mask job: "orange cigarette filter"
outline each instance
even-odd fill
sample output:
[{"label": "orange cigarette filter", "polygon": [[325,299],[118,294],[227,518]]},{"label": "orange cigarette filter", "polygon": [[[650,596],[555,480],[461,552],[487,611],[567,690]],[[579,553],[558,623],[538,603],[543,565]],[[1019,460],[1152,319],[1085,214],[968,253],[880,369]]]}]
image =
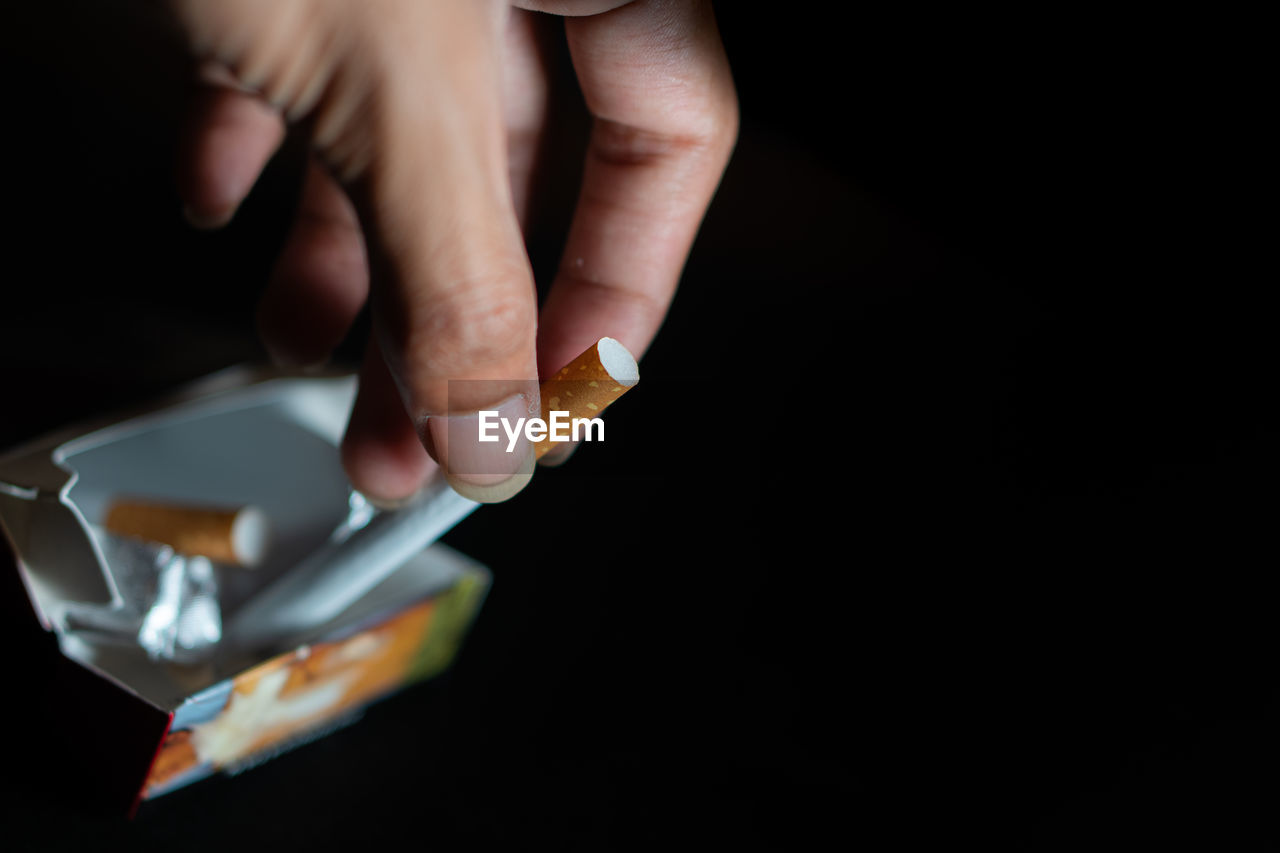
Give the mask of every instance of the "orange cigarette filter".
[{"label": "orange cigarette filter", "polygon": [[118,535],[142,539],[167,545],[182,554],[206,557],[213,561],[251,568],[260,563],[267,549],[268,525],[265,514],[255,507],[215,508],[165,503],[148,500],[122,498],[114,500],[108,508],[104,524],[107,530]]},{"label": "orange cigarette filter", "polygon": [[[612,403],[637,384],[639,379],[637,363],[626,347],[613,338],[603,337],[540,386],[542,418],[549,421],[551,411],[568,411],[570,419],[597,417]],[[535,454],[539,459],[557,445],[544,438],[535,445]]]}]

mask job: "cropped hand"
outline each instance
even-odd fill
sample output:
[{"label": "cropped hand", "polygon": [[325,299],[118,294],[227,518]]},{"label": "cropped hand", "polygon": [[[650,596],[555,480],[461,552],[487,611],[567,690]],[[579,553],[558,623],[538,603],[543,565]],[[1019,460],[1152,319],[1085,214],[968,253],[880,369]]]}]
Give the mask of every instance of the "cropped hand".
[{"label": "cropped hand", "polygon": [[[522,2],[513,7],[501,0],[172,0],[174,14],[200,65],[202,82],[180,153],[179,189],[193,224],[214,228],[230,220],[290,127],[308,135],[313,147],[298,214],[259,309],[259,329],[276,360],[299,365],[321,362],[341,340],[365,302],[370,300],[375,333],[360,372],[359,389],[343,444],[343,462],[354,485],[373,498],[393,502],[415,493],[439,462],[454,489],[479,501],[506,500],[525,486],[533,472],[533,449],[523,442],[510,454],[503,445],[448,441],[448,419],[472,417],[478,409],[538,413],[535,377],[549,375],[601,336],[614,336],[638,356],[647,348],[666,314],[690,246],[733,148],[738,104],[709,1],[701,0]],[[533,15],[561,14],[578,82],[594,121],[578,201],[560,266],[540,314],[521,231],[536,141],[544,125],[547,78],[533,43]]]}]

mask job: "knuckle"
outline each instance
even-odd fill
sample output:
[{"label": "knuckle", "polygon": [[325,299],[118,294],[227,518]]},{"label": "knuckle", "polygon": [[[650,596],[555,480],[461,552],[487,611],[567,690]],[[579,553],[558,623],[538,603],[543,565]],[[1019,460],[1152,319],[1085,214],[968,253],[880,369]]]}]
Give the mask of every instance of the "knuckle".
[{"label": "knuckle", "polygon": [[597,119],[593,138],[592,155],[607,165],[628,166],[644,166],[658,163],[698,148],[703,143],[696,135],[683,132],[655,131],[605,119]]},{"label": "knuckle", "polygon": [[592,153],[598,159],[610,165],[631,166],[655,165],[673,160],[723,160],[736,144],[740,119],[736,95],[731,88],[713,99],[676,112],[677,118],[664,128],[652,129],[604,119],[597,119],[593,139]]},{"label": "knuckle", "polygon": [[718,138],[732,147],[736,142],[740,128],[741,116],[739,99],[735,88],[730,84],[720,96],[715,113],[718,120],[718,124],[715,130]]},{"label": "knuckle", "polygon": [[513,364],[533,350],[536,330],[536,310],[531,297],[527,298],[519,291],[505,293],[495,286],[478,286],[474,283],[427,309],[420,322],[409,325],[409,336],[403,345],[413,362],[422,366],[432,375],[443,376],[465,375],[476,370]]},{"label": "knuckle", "polygon": [[715,154],[726,152],[732,149],[736,143],[740,124],[740,111],[736,90],[730,82],[725,85],[714,87],[695,114],[697,118],[693,124],[688,136],[699,149]]},{"label": "knuckle", "polygon": [[560,281],[574,294],[576,299],[595,305],[606,305],[624,306],[627,315],[642,323],[656,328],[666,314],[670,300],[661,295],[625,282],[599,279],[585,275],[578,269],[565,265],[559,270]]}]

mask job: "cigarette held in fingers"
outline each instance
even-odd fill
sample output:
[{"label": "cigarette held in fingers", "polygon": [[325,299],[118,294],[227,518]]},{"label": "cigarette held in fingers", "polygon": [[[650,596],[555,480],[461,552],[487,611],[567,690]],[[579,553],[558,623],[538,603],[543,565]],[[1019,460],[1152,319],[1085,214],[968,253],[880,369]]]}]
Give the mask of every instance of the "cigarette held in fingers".
[{"label": "cigarette held in fingers", "polygon": [[[607,407],[639,382],[638,366],[633,356],[619,341],[605,336],[542,384],[540,388],[543,420],[550,424],[562,419],[572,425],[575,421],[586,421],[586,435],[590,436],[591,425]],[[559,446],[551,437],[554,431],[550,428],[547,435],[535,441],[535,456],[540,458]],[[571,427],[570,438],[575,438]],[[555,413],[564,413],[558,419]]]},{"label": "cigarette held in fingers", "polygon": [[[531,480],[536,461],[554,448],[567,447],[575,440],[601,441],[604,437],[603,411],[638,382],[638,368],[633,357],[619,341],[603,337],[540,385],[528,380],[519,393],[510,394],[510,384],[502,383],[509,395],[501,402],[471,412],[427,419],[435,451],[451,486],[463,496],[481,503],[503,502],[518,493]],[[466,385],[467,397],[483,396],[473,381]]]},{"label": "cigarette held in fingers", "polygon": [[186,505],[142,499],[121,498],[112,501],[107,510],[104,527],[112,533],[167,545],[182,554],[205,557],[213,561],[245,567],[254,567],[263,561],[269,542],[269,525],[266,515],[258,508],[251,506],[228,508]]}]

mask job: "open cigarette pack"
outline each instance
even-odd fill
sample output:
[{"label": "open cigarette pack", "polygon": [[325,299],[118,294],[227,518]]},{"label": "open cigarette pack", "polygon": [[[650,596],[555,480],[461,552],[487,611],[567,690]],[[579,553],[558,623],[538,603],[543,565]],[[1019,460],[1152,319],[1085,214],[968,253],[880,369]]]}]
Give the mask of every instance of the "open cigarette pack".
[{"label": "open cigarette pack", "polygon": [[0,524],[39,625],[54,634],[76,690],[74,738],[84,738],[85,776],[97,777],[111,799],[128,809],[218,771],[237,771],[343,724],[370,702],[449,666],[490,585],[489,570],[435,540],[477,506],[441,485],[403,509],[379,511],[350,488],[336,451],[356,389],[354,377],[286,377],[238,370],[216,375],[167,402],[120,421],[65,431],[0,455]]}]

